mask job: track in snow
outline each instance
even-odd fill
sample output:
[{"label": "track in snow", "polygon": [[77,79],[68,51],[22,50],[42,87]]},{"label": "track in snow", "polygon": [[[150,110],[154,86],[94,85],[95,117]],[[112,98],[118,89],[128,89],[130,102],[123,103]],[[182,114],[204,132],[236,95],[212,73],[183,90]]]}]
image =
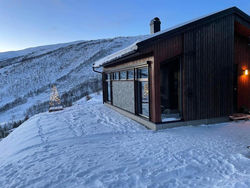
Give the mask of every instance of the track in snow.
[{"label": "track in snow", "polygon": [[96,96],[87,102],[83,99],[70,108],[57,112],[40,114],[33,117],[18,128],[0,143],[0,187],[193,187],[250,187],[250,166],[249,151],[245,148],[250,142],[250,121],[244,121],[236,123],[227,123],[209,126],[183,127],[154,132],[146,129],[140,125],[104,106],[101,102],[101,96]]}]

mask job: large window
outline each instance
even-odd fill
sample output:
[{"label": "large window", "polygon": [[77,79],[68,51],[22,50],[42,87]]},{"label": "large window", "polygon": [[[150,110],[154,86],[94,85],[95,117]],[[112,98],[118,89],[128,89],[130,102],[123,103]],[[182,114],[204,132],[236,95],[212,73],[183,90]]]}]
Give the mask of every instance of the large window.
[{"label": "large window", "polygon": [[115,106],[146,118],[149,118],[150,114],[149,113],[149,97],[148,66],[143,67],[135,68],[121,70],[117,70],[111,73],[106,74],[106,83],[105,96],[106,102],[108,102]]},{"label": "large window", "polygon": [[137,110],[138,114],[147,117],[149,117],[149,91],[148,74],[148,67],[144,67],[142,68],[138,68],[137,71]]}]

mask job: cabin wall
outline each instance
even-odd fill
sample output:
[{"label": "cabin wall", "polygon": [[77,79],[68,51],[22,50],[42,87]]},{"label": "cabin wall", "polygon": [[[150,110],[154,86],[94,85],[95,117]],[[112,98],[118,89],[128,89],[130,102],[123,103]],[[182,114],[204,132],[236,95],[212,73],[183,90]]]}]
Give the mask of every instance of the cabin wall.
[{"label": "cabin wall", "polygon": [[178,35],[167,39],[159,41],[156,41],[148,45],[149,47],[144,50],[143,53],[146,53],[153,52],[154,58],[154,62],[151,66],[151,71],[150,80],[151,86],[150,90],[151,96],[150,94],[151,108],[151,121],[155,122],[156,123],[160,123],[161,121],[161,112],[160,103],[161,105],[160,96],[160,64],[166,60],[177,56],[182,54],[183,49],[182,36],[183,35]]},{"label": "cabin wall", "polygon": [[[136,82],[135,77],[134,79],[128,80],[112,80],[111,83],[112,96],[112,100],[110,104],[119,108],[135,114],[136,104]],[[139,67],[149,66],[149,69],[152,64],[154,64],[154,60],[153,56],[149,56],[149,57],[140,58],[140,59],[133,60],[120,64],[114,65],[116,66],[110,66],[104,67],[103,72],[103,84],[104,102],[107,102],[107,85],[105,79],[105,74],[108,73],[112,73],[121,71],[132,70]],[[150,76],[151,75],[149,71],[149,78]],[[151,105],[148,106],[151,107]],[[151,111],[151,109],[148,110]]]},{"label": "cabin wall", "polygon": [[233,72],[234,38],[234,17],[231,15],[220,19],[190,31],[184,33],[184,43],[183,66],[183,84],[184,88],[183,93],[183,116],[184,120],[204,119],[225,116],[230,115],[233,111]]},{"label": "cabin wall", "polygon": [[236,33],[235,36],[235,63],[238,64],[238,110],[242,108],[242,107],[250,109],[250,75],[245,75],[244,74],[243,70],[248,69],[250,74],[250,46],[248,45],[248,41],[247,37],[245,37]]},{"label": "cabin wall", "polygon": [[[167,38],[147,43],[147,47],[139,50],[140,57],[134,57],[135,59],[119,64],[104,67],[104,72],[110,72],[130,68],[134,68],[141,65],[146,65],[149,61],[150,102],[150,120],[155,123],[161,123],[160,78],[160,65],[167,60],[177,57],[180,59],[181,67],[181,77],[182,81],[181,85],[182,107],[182,113],[184,121],[206,119],[227,116],[233,113],[234,109],[233,82],[234,84],[234,61],[241,66],[247,66],[250,70],[249,59],[249,45],[248,49],[244,41],[239,37],[234,36],[235,30],[234,28],[235,16],[231,15],[217,19],[198,27],[194,25],[193,27]],[[130,105],[126,107],[125,100],[135,107],[134,100],[135,96],[130,96],[126,91],[130,91],[136,85],[130,86],[122,86],[118,83],[114,87],[115,81],[112,84],[113,93],[112,95],[114,105],[134,113]],[[245,104],[250,107],[249,92],[250,84],[249,80],[243,82],[239,87],[239,91],[245,90],[238,95],[238,100],[241,101],[238,105]],[[123,101],[119,102],[120,97],[125,95]],[[107,90],[104,86],[104,92]],[[124,91],[124,88],[129,88]]]}]

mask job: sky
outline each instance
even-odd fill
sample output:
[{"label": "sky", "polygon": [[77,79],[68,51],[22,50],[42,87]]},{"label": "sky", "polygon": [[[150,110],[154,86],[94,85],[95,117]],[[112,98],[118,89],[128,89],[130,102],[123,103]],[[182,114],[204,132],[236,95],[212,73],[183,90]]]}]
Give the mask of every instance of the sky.
[{"label": "sky", "polygon": [[68,42],[80,40],[88,40],[104,38],[111,38],[119,36],[132,36],[150,34],[149,24],[150,20],[157,16],[162,20],[161,28],[165,29],[204,15],[231,7],[236,6],[246,13],[250,15],[250,0],[0,0],[0,52],[9,51],[44,45]]}]

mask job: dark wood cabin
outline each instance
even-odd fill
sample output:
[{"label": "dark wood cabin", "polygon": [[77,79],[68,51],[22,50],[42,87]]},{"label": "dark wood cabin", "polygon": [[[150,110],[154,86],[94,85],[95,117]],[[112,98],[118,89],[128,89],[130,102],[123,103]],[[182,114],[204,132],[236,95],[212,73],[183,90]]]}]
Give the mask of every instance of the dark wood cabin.
[{"label": "dark wood cabin", "polygon": [[[105,104],[134,119],[153,129],[158,129],[182,125],[220,122],[228,119],[228,116],[243,109],[250,109],[250,16],[235,7],[227,9],[193,21],[172,29],[158,32],[153,34],[148,38],[137,43],[122,52],[118,53],[111,58],[101,60],[103,62],[95,67],[103,66],[103,100]],[[153,24],[160,24],[159,18],[151,21],[151,32]]]}]

